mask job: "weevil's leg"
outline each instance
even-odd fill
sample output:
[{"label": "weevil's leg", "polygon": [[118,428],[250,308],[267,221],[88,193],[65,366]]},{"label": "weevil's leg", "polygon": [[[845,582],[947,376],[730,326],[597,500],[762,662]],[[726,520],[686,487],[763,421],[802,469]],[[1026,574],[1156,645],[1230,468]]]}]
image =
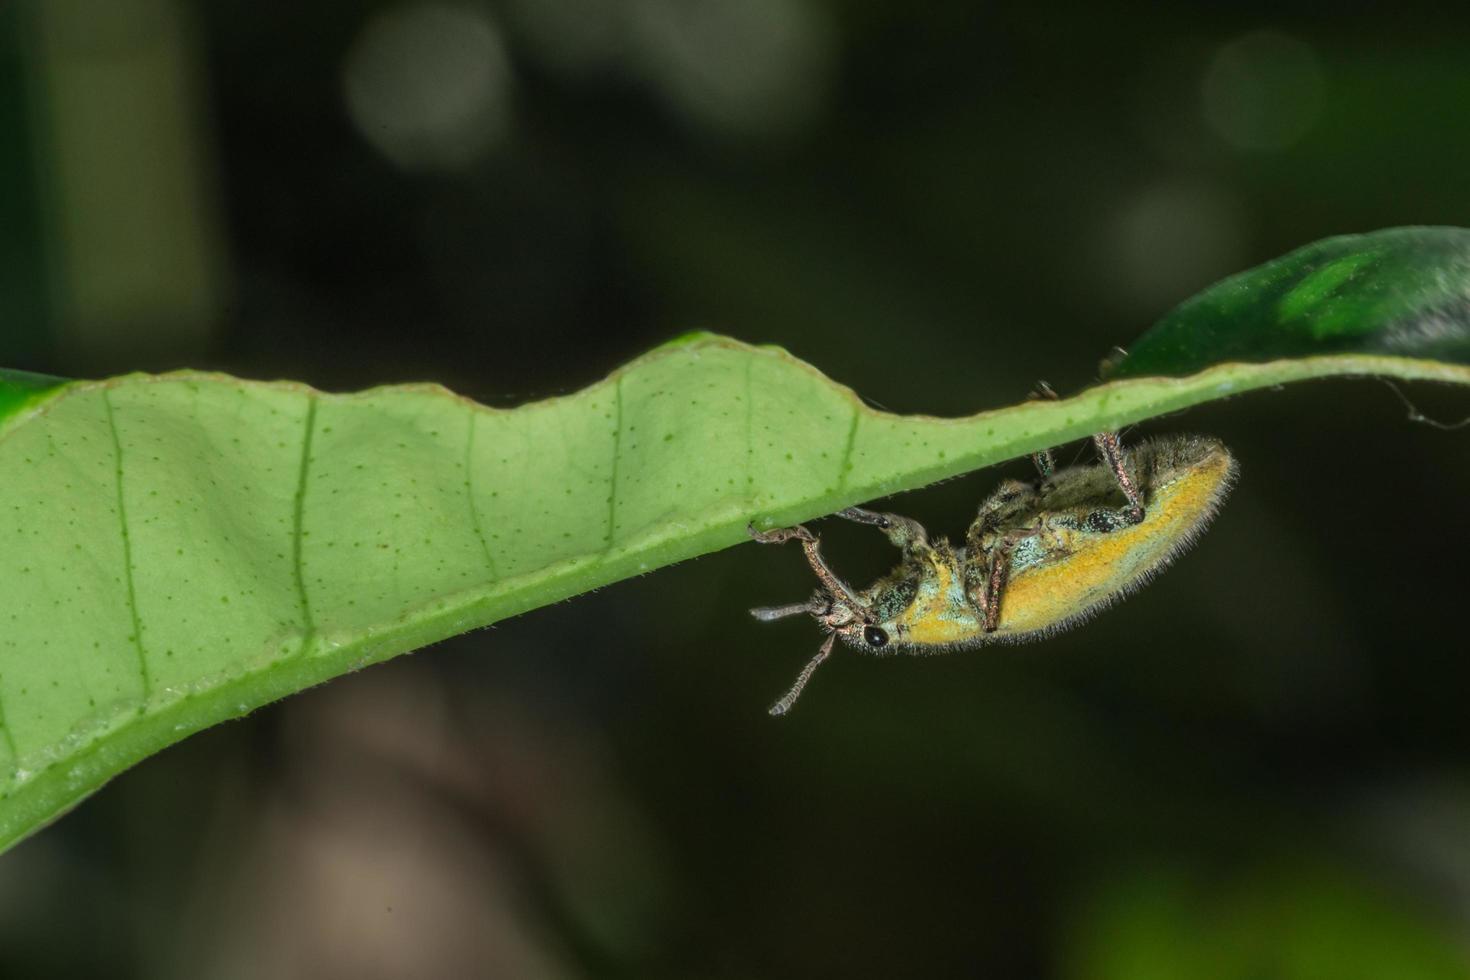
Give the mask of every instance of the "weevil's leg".
[{"label": "weevil's leg", "polygon": [[896,515],[872,511],[857,507],[848,507],[838,512],[836,516],[858,523],[871,525],[885,530],[889,529]]},{"label": "weevil's leg", "polygon": [[815,541],[815,535],[803,525],[759,531],[751,523],[747,529],[752,539],[758,543],[769,544],[781,544],[796,538],[805,541]]},{"label": "weevil's leg", "polygon": [[800,540],[809,564],[820,582],[834,598],[847,604],[855,613],[859,613],[866,607],[842,580],[828,567],[820,553],[818,538],[802,525],[758,532],[752,524],[747,529],[753,539],[760,543],[782,543],[794,539]]},{"label": "weevil's leg", "polygon": [[1000,484],[978,508],[977,515],[967,531],[967,546],[971,554],[977,554],[986,549],[988,536],[1027,514],[1034,508],[1037,490],[1034,486],[1015,480],[1006,480]]},{"label": "weevil's leg", "polygon": [[995,632],[998,627],[1004,589],[1008,578],[1011,563],[1010,546],[1002,546],[996,548],[991,556],[986,584],[983,592],[981,605],[984,617],[982,630],[987,633]]},{"label": "weevil's leg", "polygon": [[809,600],[802,603],[794,603],[782,606],[760,607],[749,610],[750,614],[755,618],[764,622],[769,622],[804,613],[814,613],[820,611],[815,600]]},{"label": "weevil's leg", "polygon": [[768,709],[770,715],[777,717],[787,714],[792,708],[815,671],[831,654],[836,638],[836,633],[830,635],[810,662],[802,669],[793,685],[788,692]]},{"label": "weevil's leg", "polygon": [[874,526],[883,531],[892,544],[907,553],[916,550],[928,550],[929,546],[926,530],[915,520],[895,514],[870,511],[855,507],[850,507],[838,512],[838,516],[857,523]]},{"label": "weevil's leg", "polygon": [[982,555],[986,563],[983,579],[977,582],[967,577],[966,584],[967,594],[981,614],[983,633],[995,632],[998,627],[1004,593],[1008,582],[1012,563],[1012,552],[1019,543],[1034,536],[1035,528],[1024,527],[1013,529],[1000,536],[987,551],[977,546],[973,554]]},{"label": "weevil's leg", "polygon": [[[1030,455],[1040,477],[1040,482],[1044,483],[1050,479],[1056,467],[1051,449],[1044,449]],[[1060,398],[1046,381],[1038,381],[1036,388],[1028,395],[1028,400],[1047,400],[1054,401]]]},{"label": "weevil's leg", "polygon": [[1129,505],[1127,511],[1133,523],[1140,523],[1144,519],[1145,513],[1140,494],[1126,470],[1124,457],[1119,438],[1116,432],[1103,432],[1094,435],[1093,439],[1100,453],[1112,472]]},{"label": "weevil's leg", "polygon": [[828,567],[820,553],[817,540],[813,538],[809,540],[803,540],[802,545],[809,564],[821,583],[836,600],[845,603],[857,614],[861,614],[866,607],[843,581]]}]

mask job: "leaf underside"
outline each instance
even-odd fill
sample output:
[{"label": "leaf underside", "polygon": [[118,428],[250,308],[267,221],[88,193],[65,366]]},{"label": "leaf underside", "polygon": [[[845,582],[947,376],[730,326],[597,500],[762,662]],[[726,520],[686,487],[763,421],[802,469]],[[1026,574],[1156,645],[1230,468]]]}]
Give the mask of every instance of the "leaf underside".
[{"label": "leaf underside", "polygon": [[601,585],[746,540],[746,527],[792,523],[1208,400],[1263,386],[1326,375],[1369,374],[1470,383],[1470,231],[1405,229],[1329,240],[1220,284],[1168,316],[1111,368],[1114,380],[1059,402],[1031,402],[957,419],[887,415],[782,350],[701,333],[666,344],[579,393],[504,411],[479,406],[434,385],[397,386],[346,395],[190,372],[79,382],[0,373],[0,531],[0,849],[19,840],[132,764],[188,734],[331,677]]}]

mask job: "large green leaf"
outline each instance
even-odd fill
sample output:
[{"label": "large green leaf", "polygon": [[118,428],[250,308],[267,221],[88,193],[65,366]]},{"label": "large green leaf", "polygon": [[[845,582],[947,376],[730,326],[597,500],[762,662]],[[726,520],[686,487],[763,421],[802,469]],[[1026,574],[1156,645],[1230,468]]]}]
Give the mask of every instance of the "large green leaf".
[{"label": "large green leaf", "polygon": [[[1121,365],[1121,373],[1199,371],[1187,377],[1121,379],[1060,402],[1033,402],[953,420],[897,416],[867,408],[853,393],[781,350],[695,334],[651,352],[583,392],[506,411],[480,407],[432,384],[391,387],[348,395],[190,372],[63,383],[30,375],[0,376],[0,544],[0,847],[14,842],[146,755],[192,732],[338,674],[591,588],[745,540],[747,522],[768,526],[807,519],[1062,442],[1249,388],[1328,374],[1368,373],[1469,382],[1463,307],[1448,301],[1466,288],[1470,232],[1427,229],[1334,240],[1220,285],[1167,318]],[[1204,366],[1256,352],[1277,360]],[[1254,339],[1236,345],[1231,321]],[[1285,348],[1271,322],[1294,334]]]},{"label": "large green leaf", "polygon": [[1461,364],[1470,363],[1470,230],[1445,227],[1414,227],[1326,239],[1227,279],[1175,309],[1130,347],[1128,354],[1105,372],[1111,378],[1190,374],[1227,361],[1254,362],[1351,354],[1431,359]]}]

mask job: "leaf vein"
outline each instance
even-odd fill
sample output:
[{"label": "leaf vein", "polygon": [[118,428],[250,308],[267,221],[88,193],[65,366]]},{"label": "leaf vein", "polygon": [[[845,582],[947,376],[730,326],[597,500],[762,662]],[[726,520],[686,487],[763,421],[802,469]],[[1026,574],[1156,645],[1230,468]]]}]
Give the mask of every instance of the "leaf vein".
[{"label": "leaf vein", "polygon": [[304,511],[318,403],[318,397],[314,394],[309,395],[305,421],[305,427],[293,505],[292,530],[292,555],[294,582],[297,593],[303,632],[301,654],[307,654],[316,636],[316,626],[305,581],[303,553],[304,537]]},{"label": "leaf vein", "polygon": [[492,581],[500,578],[495,560],[484,531],[473,483],[473,457],[476,434],[476,425],[479,411],[470,406],[464,465],[464,484],[473,531],[479,541],[490,577]]},{"label": "leaf vein", "polygon": [[132,640],[144,700],[152,694],[152,680],[142,633],[142,625],[137,600],[132,551],[132,541],[128,521],[124,489],[124,456],[119,432],[109,390],[103,389],[102,398],[114,452],[114,477],[116,506],[123,549],[124,572],[127,600],[132,627]]},{"label": "leaf vein", "polygon": [[614,548],[618,502],[618,485],[623,423],[623,376],[619,375],[614,386],[615,400],[612,455],[609,482],[608,509],[604,554],[609,552]]},{"label": "leaf vein", "polygon": [[754,358],[746,358],[744,369],[745,431],[745,497],[753,507],[755,501],[754,449],[753,420],[753,386],[752,373]]},{"label": "leaf vein", "polygon": [[853,410],[839,467],[837,489],[842,490],[846,489],[853,464],[853,459],[856,435],[862,415],[861,406],[854,404]]},{"label": "leaf vein", "polygon": [[3,734],[3,739],[11,760],[11,775],[13,776],[15,770],[19,769],[20,764],[19,755],[13,735],[6,718],[3,697],[0,697],[0,734]]}]

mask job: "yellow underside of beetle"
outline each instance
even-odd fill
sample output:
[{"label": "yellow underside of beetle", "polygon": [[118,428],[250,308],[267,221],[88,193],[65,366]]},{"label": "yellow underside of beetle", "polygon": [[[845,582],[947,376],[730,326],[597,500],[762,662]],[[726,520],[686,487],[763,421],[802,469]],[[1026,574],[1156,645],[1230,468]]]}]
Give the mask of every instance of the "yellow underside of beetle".
[{"label": "yellow underside of beetle", "polygon": [[935,578],[932,583],[927,582],[916,600],[895,623],[904,631],[903,639],[913,644],[943,646],[975,639],[980,632],[981,624],[964,596],[963,587],[952,565],[936,557],[934,561]]},{"label": "yellow underside of beetle", "polygon": [[1014,575],[1004,590],[998,634],[1019,634],[1053,628],[1132,588],[1176,554],[1209,519],[1231,474],[1231,462],[1227,454],[1215,454],[1166,484],[1155,486],[1145,519],[1141,524],[1105,534],[1076,535],[1077,549],[1065,557],[1026,569]]}]

